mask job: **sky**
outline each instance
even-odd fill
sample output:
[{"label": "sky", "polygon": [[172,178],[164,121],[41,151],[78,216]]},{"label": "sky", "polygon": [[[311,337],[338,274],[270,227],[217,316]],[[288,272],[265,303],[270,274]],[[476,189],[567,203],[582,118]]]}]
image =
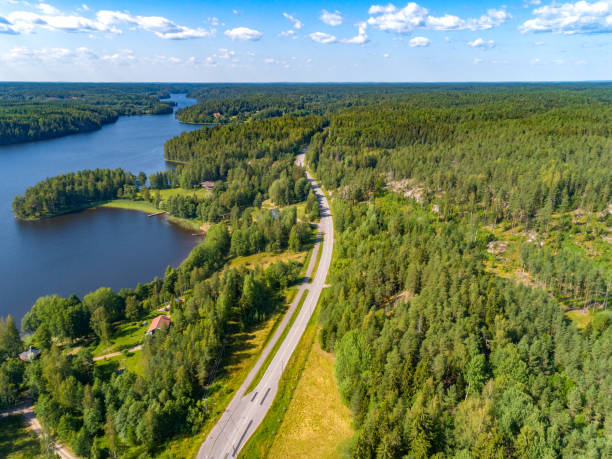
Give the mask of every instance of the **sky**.
[{"label": "sky", "polygon": [[474,1],[426,0],[416,2],[334,1],[161,1],[108,0],[102,1],[0,0],[0,81],[13,81],[323,82],[579,81],[612,79],[612,0],[564,2],[541,0],[517,0],[504,3],[493,0]]}]

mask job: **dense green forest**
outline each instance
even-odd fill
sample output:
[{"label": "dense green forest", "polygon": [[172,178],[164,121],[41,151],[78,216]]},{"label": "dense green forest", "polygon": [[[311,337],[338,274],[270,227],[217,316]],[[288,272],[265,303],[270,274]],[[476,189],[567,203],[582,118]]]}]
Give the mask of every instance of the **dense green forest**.
[{"label": "dense green forest", "polygon": [[[209,412],[203,399],[229,327],[247,328],[261,322],[278,304],[280,291],[299,276],[295,263],[277,263],[265,269],[229,268],[228,257],[306,247],[312,234],[307,221],[298,221],[295,206],[273,213],[263,203],[281,207],[305,201],[305,220],[314,220],[319,207],[293,156],[308,144],[307,164],[330,194],[335,228],[335,255],[320,306],[320,345],[335,354],[335,373],[340,395],[353,412],[356,433],[347,449],[350,457],[517,457],[610,457],[612,453],[612,314],[609,310],[612,263],[605,252],[612,239],[612,144],[610,128],[612,94],[610,85],[208,85],[188,89],[201,103],[182,114],[207,123],[217,110],[232,123],[185,133],[165,144],[165,158],[178,164],[176,169],[146,176],[114,171],[83,171],[46,180],[14,200],[18,216],[32,216],[93,202],[103,196],[148,200],[174,215],[212,223],[206,238],[176,270],[169,269],[163,279],[117,293],[103,289],[81,298],[42,297],[22,322],[46,353],[38,363],[26,366],[10,358],[1,366],[0,402],[10,406],[26,388],[37,398],[36,412],[81,455],[123,454],[130,448],[155,455],[161,436],[196,433]],[[102,374],[85,350],[73,355],[62,351],[56,342],[77,342],[87,336],[106,341],[119,322],[140,317],[169,300],[177,325],[144,343],[144,373]],[[496,243],[516,244],[515,264],[527,278],[523,283],[499,267],[500,258],[490,252]],[[22,345],[8,321],[0,322],[0,357],[13,355]],[[195,194],[202,181],[214,182],[211,192]],[[162,198],[162,191],[180,187],[189,191]],[[582,322],[569,321],[568,310],[581,312]]]},{"label": "dense green forest", "polygon": [[113,199],[134,191],[136,182],[135,177],[130,173],[121,169],[98,169],[94,170],[85,170],[74,173],[65,174],[46,179],[27,189],[24,196],[19,195],[14,198],[13,209],[18,218],[38,218],[51,217],[82,209],[96,203]]},{"label": "dense green forest", "polygon": [[81,105],[52,103],[48,104],[28,104],[12,103],[10,104],[0,104],[0,145],[11,144],[44,139],[100,129],[103,125],[116,121],[118,113],[110,109],[99,107]]},{"label": "dense green forest", "polygon": [[118,84],[43,83],[0,83],[0,145],[40,140],[99,129],[103,125],[116,121],[117,117],[123,115],[148,114],[165,114],[172,113],[173,108],[170,103],[160,102],[160,98],[167,98],[170,92],[186,92],[191,86]]},{"label": "dense green forest", "polygon": [[[582,332],[566,319],[560,301],[574,302],[596,310],[605,308],[612,270],[566,249],[562,228],[553,224],[553,216],[579,211],[605,224],[612,191],[609,91],[599,88],[549,88],[529,91],[429,92],[408,95],[399,101],[347,110],[330,117],[329,129],[314,136],[307,158],[325,186],[333,192],[337,244],[329,290],[322,302],[320,339],[323,347],[336,353],[336,373],[340,394],[353,411],[358,429],[350,448],[353,457],[608,457],[612,454],[610,376],[611,313],[602,310]],[[489,272],[487,248],[495,226],[532,232],[537,236],[520,249],[522,267],[543,287],[526,287]]]}]

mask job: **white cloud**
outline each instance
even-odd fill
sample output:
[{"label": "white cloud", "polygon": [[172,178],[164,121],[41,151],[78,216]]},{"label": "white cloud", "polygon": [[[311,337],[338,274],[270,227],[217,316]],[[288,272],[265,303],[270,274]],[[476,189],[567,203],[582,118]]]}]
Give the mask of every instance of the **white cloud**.
[{"label": "white cloud", "polygon": [[224,48],[220,48],[219,50],[219,54],[218,54],[214,56],[220,59],[228,59],[232,58],[236,55],[235,51]]},{"label": "white cloud", "polygon": [[101,59],[115,65],[126,65],[135,62],[135,57],[132,50],[128,49],[124,49],[118,51],[113,54],[109,55],[104,55]]},{"label": "white cloud", "polygon": [[51,5],[41,2],[41,3],[34,5],[34,7],[41,11],[43,14],[50,15],[56,15],[61,14],[59,10]]},{"label": "white cloud", "polygon": [[233,40],[241,40],[256,41],[260,39],[264,35],[259,30],[252,29],[245,27],[239,27],[227,30],[223,33],[227,36]]},{"label": "white cloud", "polygon": [[157,16],[133,16],[126,13],[106,10],[97,12],[96,17],[99,23],[104,25],[111,30],[118,25],[124,24],[133,26],[153,33],[159,37],[164,39],[177,40],[206,37],[214,34],[214,30],[208,30],[200,28],[195,29],[178,25],[166,18]]},{"label": "white cloud", "polygon": [[357,24],[358,30],[358,34],[352,38],[348,39],[340,40],[344,43],[349,44],[363,44],[368,41],[368,37],[366,32],[367,30],[367,22],[362,22]]},{"label": "white cloud", "polygon": [[299,30],[303,27],[303,23],[293,15],[283,12],[282,15],[292,23],[294,28]]},{"label": "white cloud", "polygon": [[369,9],[367,13],[371,15],[383,13],[391,13],[395,11],[396,11],[396,7],[393,4],[389,3],[389,4],[385,6],[381,5],[372,5]]},{"label": "white cloud", "polygon": [[438,17],[429,15],[429,10],[413,2],[409,2],[404,8],[400,9],[391,4],[385,6],[373,5],[369,10],[370,17],[367,23],[382,30],[403,34],[410,33],[417,29],[444,30],[486,30],[500,25],[508,21],[511,16],[503,9],[490,9],[479,18],[464,19],[448,14]]},{"label": "white cloud", "polygon": [[[175,40],[204,37],[214,35],[214,30],[207,30],[200,28],[191,28],[179,25],[164,17],[152,16],[134,16],[124,12],[104,10],[98,11],[93,19],[73,14],[65,15],[46,3],[41,3],[36,6],[45,14],[23,11],[16,11],[9,14],[5,20],[9,23],[3,27],[0,20],[0,31],[8,27],[17,33],[31,33],[37,28],[42,28],[47,30],[77,33],[88,33],[101,32],[119,34],[123,33],[119,26],[124,25],[153,33],[161,38]],[[84,10],[86,5],[82,5]]]},{"label": "white cloud", "polygon": [[588,2],[583,0],[573,3],[568,3],[560,4],[554,3],[538,8],[533,11],[535,18],[527,20],[519,26],[520,33],[539,32],[550,32],[567,34],[612,33],[612,0],[602,0],[595,2]]},{"label": "white cloud", "polygon": [[0,16],[0,34],[8,34],[15,35],[19,33],[13,28],[11,23],[6,19],[4,17]]},{"label": "white cloud", "polygon": [[534,65],[539,64],[541,63],[541,59],[539,58],[533,58],[535,59],[531,59],[530,64]]},{"label": "white cloud", "polygon": [[386,54],[383,54],[383,56],[385,59],[389,58],[389,54],[388,53],[384,53]]},{"label": "white cloud", "polygon": [[8,53],[0,55],[0,60],[7,63],[32,64],[43,64],[47,65],[56,64],[73,64],[82,63],[99,59],[99,55],[85,47],[80,47],[73,50],[62,48],[50,48],[36,49],[25,46],[13,47]]},{"label": "white cloud", "polygon": [[474,58],[473,61],[474,64],[479,64],[485,61],[482,60],[484,59],[478,58]]},{"label": "white cloud", "polygon": [[319,19],[324,23],[331,26],[337,26],[341,25],[343,21],[342,14],[337,10],[333,13],[323,9],[320,14]]},{"label": "white cloud", "polygon": [[318,43],[325,44],[339,43],[350,44],[363,44],[368,41],[367,30],[367,22],[362,22],[355,25],[358,27],[358,34],[351,38],[344,38],[340,39],[333,35],[323,32],[315,32],[308,35],[314,41]]},{"label": "white cloud", "polygon": [[492,48],[495,46],[495,42],[493,40],[489,40],[487,41],[481,38],[478,38],[466,44],[469,46],[475,48],[484,48],[482,49]]},{"label": "white cloud", "polygon": [[326,44],[335,43],[337,42],[337,38],[335,36],[322,32],[315,32],[308,35],[314,41],[318,43]]},{"label": "white cloud", "polygon": [[420,37],[415,37],[410,40],[409,41],[409,46],[412,47],[426,47],[430,45],[431,41],[431,40],[425,37],[424,37],[418,36]]},{"label": "white cloud", "polygon": [[298,37],[296,33],[293,29],[289,29],[291,30],[284,31],[279,34],[279,36],[284,37],[292,38],[293,39],[297,39]]}]

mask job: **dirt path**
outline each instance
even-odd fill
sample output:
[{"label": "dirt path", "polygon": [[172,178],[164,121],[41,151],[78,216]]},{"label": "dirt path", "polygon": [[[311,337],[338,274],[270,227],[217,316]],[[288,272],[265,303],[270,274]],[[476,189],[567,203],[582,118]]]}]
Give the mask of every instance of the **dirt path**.
[{"label": "dirt path", "polygon": [[[42,427],[35,415],[33,409],[32,401],[28,401],[13,408],[6,410],[0,412],[0,417],[6,417],[16,415],[20,415],[24,417],[27,423],[38,437],[42,437]],[[78,457],[71,452],[66,446],[59,442],[55,442],[53,448],[54,453],[63,459],[77,459]]]},{"label": "dirt path", "polygon": [[[98,361],[100,360],[112,358],[118,356],[122,354],[122,351],[118,351],[116,352],[110,353],[100,356],[95,357],[94,356],[93,361]],[[128,352],[134,352],[142,350],[143,345],[141,344],[129,349],[128,348]]]}]

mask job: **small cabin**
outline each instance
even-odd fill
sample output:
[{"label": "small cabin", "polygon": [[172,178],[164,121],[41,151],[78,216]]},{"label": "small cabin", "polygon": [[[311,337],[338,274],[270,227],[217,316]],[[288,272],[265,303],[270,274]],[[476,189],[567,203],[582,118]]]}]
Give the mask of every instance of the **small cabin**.
[{"label": "small cabin", "polygon": [[152,335],[155,331],[160,330],[164,330],[168,329],[171,323],[171,318],[165,315],[159,315],[153,320],[148,328],[146,335]]},{"label": "small cabin", "polygon": [[201,188],[206,190],[208,191],[212,191],[214,187],[215,183],[211,181],[204,181],[202,182],[201,183]]},{"label": "small cabin", "polygon": [[40,350],[30,345],[28,349],[25,351],[19,354],[18,357],[23,361],[27,362],[31,362],[36,359],[39,358],[40,354]]},{"label": "small cabin", "polygon": [[219,112],[215,112],[214,114],[213,112],[213,117],[215,118],[219,118],[221,117],[221,113]]}]

